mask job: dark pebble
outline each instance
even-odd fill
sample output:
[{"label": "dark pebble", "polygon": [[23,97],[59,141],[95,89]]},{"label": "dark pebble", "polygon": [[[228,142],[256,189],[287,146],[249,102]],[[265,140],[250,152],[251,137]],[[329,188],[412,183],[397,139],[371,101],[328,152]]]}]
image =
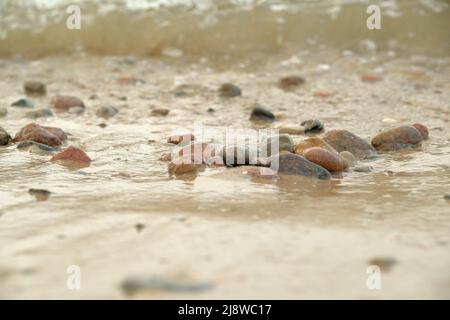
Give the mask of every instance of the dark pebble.
[{"label": "dark pebble", "polygon": [[34,107],[34,103],[28,99],[24,98],[22,98],[12,103],[11,106],[25,108],[32,108]]},{"label": "dark pebble", "polygon": [[214,113],[215,111],[216,110],[212,108],[208,108],[207,112],[210,113]]},{"label": "dark pebble", "polygon": [[218,91],[219,91],[219,95],[222,97],[229,97],[227,98],[240,96],[243,94],[242,93],[241,89],[237,86],[233,84],[229,83],[226,83],[221,85]]},{"label": "dark pebble", "polygon": [[165,108],[156,108],[158,109],[153,109],[151,112],[151,116],[159,117],[162,116],[167,116],[170,112],[170,110]]},{"label": "dark pebble", "polygon": [[26,117],[33,119],[48,117],[52,117],[53,115],[53,113],[51,109],[47,108],[42,108],[44,109],[41,109],[30,111],[26,113]]},{"label": "dark pebble", "polygon": [[42,96],[46,95],[46,86],[44,83],[37,81],[26,81],[24,84],[24,90],[27,96]]},{"label": "dark pebble", "polygon": [[43,189],[30,189],[29,188],[28,193],[36,198],[36,200],[41,201],[46,201],[50,197],[51,193],[50,191]]},{"label": "dark pebble", "polygon": [[297,76],[286,76],[288,77],[281,78],[279,82],[279,86],[283,89],[287,90],[292,89],[301,85],[305,83],[305,79],[303,77]]},{"label": "dark pebble", "polygon": [[265,108],[261,106],[257,105],[258,106],[255,106],[251,113],[250,120],[255,121],[268,121],[272,122],[276,120],[275,117],[275,116],[272,112]]},{"label": "dark pebble", "polygon": [[145,224],[139,223],[138,222],[135,226],[135,228],[138,233],[142,231],[145,227]]},{"label": "dark pebble", "polygon": [[0,128],[0,145],[8,145],[12,139],[10,135],[1,127]]},{"label": "dark pebble", "polygon": [[444,194],[444,199],[450,201],[450,193],[445,195]]},{"label": "dark pebble", "polygon": [[118,109],[112,106],[102,106],[97,109],[96,114],[97,116],[102,118],[107,119],[114,117],[118,112]]},{"label": "dark pebble", "polygon": [[6,108],[4,107],[0,107],[0,118],[2,118],[6,116],[8,112]]},{"label": "dark pebble", "polygon": [[[308,177],[317,178],[322,180],[326,180],[331,179],[331,175],[329,171],[322,167],[311,162],[302,156],[294,154],[288,153],[284,153],[273,157],[278,157],[279,166],[278,172],[289,175],[298,175]],[[271,163],[271,168],[275,167]]]},{"label": "dark pebble", "polygon": [[397,265],[397,260],[393,258],[389,257],[377,257],[370,260],[368,261],[369,265],[375,265],[379,267],[382,272],[388,272],[396,263]]},{"label": "dark pebble", "polygon": [[17,149],[18,149],[22,151],[31,151],[38,150],[43,151],[48,153],[52,153],[60,150],[58,149],[60,148],[55,148],[44,144],[33,141],[22,141],[17,145]]},{"label": "dark pebble", "polygon": [[324,131],[324,127],[320,120],[306,120],[301,123],[301,126],[304,127],[304,132],[307,133],[320,133]]},{"label": "dark pebble", "polygon": [[132,295],[141,292],[163,291],[167,292],[190,293],[194,293],[206,291],[212,289],[213,285],[209,283],[199,283],[183,282],[165,278],[159,277],[155,277],[135,276],[126,278],[121,284],[121,289],[128,295]]}]

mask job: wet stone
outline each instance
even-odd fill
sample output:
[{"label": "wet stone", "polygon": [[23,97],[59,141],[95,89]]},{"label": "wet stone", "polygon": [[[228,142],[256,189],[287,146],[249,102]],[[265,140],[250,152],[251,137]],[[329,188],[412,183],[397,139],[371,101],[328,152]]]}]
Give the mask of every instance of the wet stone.
[{"label": "wet stone", "polygon": [[233,84],[229,83],[225,83],[220,86],[218,90],[219,94],[219,96],[227,98],[230,98],[240,96],[242,95],[242,93],[241,89],[237,86]]},{"label": "wet stone", "polygon": [[191,133],[183,133],[179,134],[175,134],[169,137],[168,139],[168,143],[175,144],[187,145],[191,143],[191,142],[195,140],[195,136]]},{"label": "wet stone", "polygon": [[15,107],[24,108],[32,108],[34,107],[34,103],[30,100],[25,98],[22,98],[12,103],[11,106]]},{"label": "wet stone", "polygon": [[5,117],[8,113],[7,109],[4,107],[0,107],[0,118],[1,118]]},{"label": "wet stone", "polygon": [[288,77],[284,77],[279,80],[279,85],[282,89],[289,90],[297,87],[305,83],[305,79],[303,77],[297,76],[286,76]]},{"label": "wet stone", "polygon": [[386,272],[390,271],[392,267],[398,263],[396,259],[391,257],[377,257],[370,259],[368,262],[369,265],[374,265],[379,267],[382,272]]},{"label": "wet stone", "polygon": [[[289,135],[285,134],[281,134],[281,135],[270,137],[266,140],[264,145],[262,147],[266,146],[267,153],[266,153],[269,157],[275,154],[279,153],[283,151],[293,152],[294,150],[294,143],[292,139]],[[272,145],[274,145],[275,151],[276,152],[272,153]],[[276,148],[277,143],[278,144],[278,148]]]},{"label": "wet stone", "polygon": [[43,108],[41,109],[30,111],[26,113],[26,117],[31,119],[35,119],[48,117],[52,117],[53,115],[53,113],[51,109],[47,108]]},{"label": "wet stone", "polygon": [[364,165],[358,165],[360,166],[356,166],[354,169],[355,172],[368,173],[373,171],[373,167],[372,166]]},{"label": "wet stone", "polygon": [[177,280],[154,276],[144,277],[146,276],[131,276],[133,277],[128,277],[120,284],[121,288],[126,295],[134,295],[139,293],[152,292],[157,292],[188,293],[196,293],[210,290],[214,287],[211,283],[196,282],[192,282]]},{"label": "wet stone", "polygon": [[173,159],[168,165],[168,171],[170,176],[178,176],[187,174],[196,175],[199,170],[202,166],[202,159],[200,158],[193,157],[190,155],[185,155],[187,156],[182,156],[175,159],[175,162]]},{"label": "wet stone", "polygon": [[[324,168],[318,165],[311,162],[302,156],[290,153],[288,155],[287,153],[278,155],[271,157],[278,157],[278,163],[279,167],[278,172],[283,174],[290,175],[297,175],[325,180],[331,179],[331,174]],[[271,169],[276,166],[271,163]]]},{"label": "wet stone", "polygon": [[69,166],[82,167],[86,167],[90,165],[91,161],[91,160],[87,154],[82,150],[78,148],[71,146],[53,156],[50,160],[52,162],[61,162],[66,164]]},{"label": "wet stone", "polygon": [[76,97],[72,96],[57,96],[52,99],[51,103],[54,109],[59,112],[64,112],[72,110],[70,109],[76,109],[77,111],[77,115],[80,111],[84,111],[85,107],[85,106],[84,102],[80,99]]},{"label": "wet stone", "polygon": [[388,151],[393,151],[407,148],[411,148],[419,145],[423,139],[422,135],[415,127],[411,126],[403,126],[392,129],[386,130],[382,132],[375,136],[372,140],[372,144],[377,150]]},{"label": "wet stone", "polygon": [[445,193],[444,198],[445,200],[450,201],[450,193],[446,194]]},{"label": "wet stone", "polygon": [[26,81],[24,84],[24,90],[26,95],[29,96],[45,96],[47,91],[46,89],[46,85],[44,83],[37,81]]},{"label": "wet stone", "polygon": [[423,140],[428,139],[429,135],[429,133],[428,128],[424,125],[420,123],[416,123],[412,125],[412,126],[418,130],[422,137]]},{"label": "wet stone", "polygon": [[44,127],[34,123],[30,123],[21,129],[16,135],[13,140],[14,143],[24,141],[32,141],[54,147],[58,147],[68,138],[62,129],[51,127]]},{"label": "wet stone", "polygon": [[150,114],[151,116],[158,117],[163,117],[167,116],[170,112],[170,109],[162,108],[156,108],[158,109],[153,109]]},{"label": "wet stone", "polygon": [[102,118],[107,119],[114,117],[118,112],[118,110],[116,107],[112,106],[102,106],[97,109],[96,114],[97,116]]},{"label": "wet stone", "polygon": [[44,201],[48,200],[51,194],[51,192],[47,190],[43,189],[29,189],[28,192],[30,195],[34,196],[37,201]]},{"label": "wet stone", "polygon": [[272,112],[265,108],[259,105],[258,105],[254,107],[251,113],[250,120],[253,121],[267,121],[272,122],[276,120],[275,116]]},{"label": "wet stone", "polygon": [[2,146],[7,145],[9,144],[11,140],[11,136],[6,132],[6,130],[1,127],[0,128],[0,145]]},{"label": "wet stone", "polygon": [[339,152],[348,151],[352,153],[357,159],[361,159],[373,157],[376,153],[375,149],[368,143],[359,137],[350,132],[346,130],[332,130],[327,132],[323,138],[323,140],[329,144],[334,149]]},{"label": "wet stone", "polygon": [[258,151],[256,147],[251,151],[249,147],[245,145],[240,146],[240,145],[234,146],[224,146],[222,150],[223,163],[228,166],[253,165],[258,163],[257,155]]},{"label": "wet stone", "polygon": [[356,160],[354,156],[351,152],[345,151],[341,152],[340,153],[341,157],[345,159],[348,167],[352,167],[356,164]]},{"label": "wet stone", "polygon": [[45,155],[48,154],[52,154],[60,150],[58,149],[60,148],[56,148],[43,144],[32,141],[22,141],[17,145],[17,149],[21,151],[28,151],[34,153]]},{"label": "wet stone", "polygon": [[306,120],[301,123],[301,126],[304,127],[304,131],[306,134],[310,133],[317,134],[315,133],[320,133],[324,131],[324,127],[321,121],[319,120]]},{"label": "wet stone", "polygon": [[308,149],[314,147],[319,147],[328,150],[328,151],[333,153],[338,154],[338,152],[326,142],[322,139],[318,137],[310,137],[306,139],[305,139],[297,144],[295,147],[295,153],[301,155]]},{"label": "wet stone", "polygon": [[325,149],[317,147],[313,147],[306,150],[303,155],[306,159],[324,168],[331,172],[339,172],[345,169],[347,165],[344,159],[340,155],[331,152]]}]

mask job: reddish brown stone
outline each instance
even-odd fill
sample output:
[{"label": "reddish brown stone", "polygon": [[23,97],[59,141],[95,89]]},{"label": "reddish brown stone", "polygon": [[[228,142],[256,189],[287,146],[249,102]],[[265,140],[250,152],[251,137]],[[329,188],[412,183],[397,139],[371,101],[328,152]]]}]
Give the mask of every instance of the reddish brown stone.
[{"label": "reddish brown stone", "polygon": [[194,174],[202,167],[201,164],[201,159],[196,159],[189,156],[183,156],[171,161],[168,165],[168,171],[170,176],[175,175],[175,176],[187,174],[187,173]]},{"label": "reddish brown stone", "polygon": [[89,165],[91,163],[91,159],[89,157],[85,152],[78,148],[71,146],[66,149],[53,156],[50,160],[51,162],[62,161],[68,161],[76,163]]},{"label": "reddish brown stone", "polygon": [[305,79],[301,77],[297,76],[288,76],[280,79],[279,84],[280,87],[288,90],[296,87],[301,85],[305,83]]},{"label": "reddish brown stone", "polygon": [[365,74],[361,76],[361,80],[365,82],[377,82],[382,80],[383,79],[379,76],[374,74]]},{"label": "reddish brown stone", "polygon": [[177,134],[173,135],[168,138],[168,143],[185,145],[189,144],[193,141],[195,140],[195,136],[193,134],[189,133],[186,133],[182,134]]},{"label": "reddish brown stone", "polygon": [[357,136],[346,130],[331,130],[326,133],[323,139],[327,143],[338,152],[348,151],[352,153],[357,159],[362,159],[373,156],[376,152],[374,148],[368,143],[364,140]]},{"label": "reddish brown stone", "polygon": [[375,136],[372,140],[372,145],[378,150],[390,151],[391,150],[397,150],[405,148],[410,148],[419,145],[423,139],[421,133],[415,127],[411,126],[404,126],[384,131]]},{"label": "reddish brown stone", "polygon": [[295,149],[295,153],[301,155],[307,150],[313,147],[319,147],[327,150],[332,153],[337,154],[338,154],[338,152],[326,142],[322,139],[317,137],[311,137],[302,141],[296,145]]},{"label": "reddish brown stone", "polygon": [[78,107],[84,110],[85,106],[84,102],[80,99],[76,97],[72,96],[57,96],[52,99],[51,103],[54,109],[59,112],[69,111],[72,108]]},{"label": "reddish brown stone", "polygon": [[314,97],[325,98],[329,97],[331,94],[327,91],[322,90],[318,90],[313,93],[313,95]]},{"label": "reddish brown stone", "polygon": [[67,138],[66,134],[62,130],[58,128],[50,127],[41,127],[39,124],[31,123],[24,127],[18,132],[13,140],[14,143],[24,141],[32,141],[54,147],[60,146]]},{"label": "reddish brown stone", "polygon": [[216,164],[220,165],[223,164],[222,157],[217,155],[214,145],[210,144],[197,142],[198,143],[193,143],[179,148],[172,151],[171,156],[171,160],[182,157],[188,157],[190,156],[192,160],[197,159],[197,163],[212,164]]},{"label": "reddish brown stone", "polygon": [[314,147],[306,150],[303,155],[306,159],[314,163],[323,167],[331,172],[338,172],[344,170],[346,167],[346,161],[340,155],[331,152],[325,149],[318,147]]},{"label": "reddish brown stone", "polygon": [[419,131],[423,139],[427,139],[429,136],[428,128],[424,125],[419,123],[414,123],[416,124],[411,125]]}]

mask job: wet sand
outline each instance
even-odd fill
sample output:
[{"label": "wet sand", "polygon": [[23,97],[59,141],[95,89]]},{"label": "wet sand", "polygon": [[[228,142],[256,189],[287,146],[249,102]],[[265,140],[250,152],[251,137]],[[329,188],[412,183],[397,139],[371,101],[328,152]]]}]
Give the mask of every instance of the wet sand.
[{"label": "wet sand", "polygon": [[[450,170],[449,89],[450,59],[416,56],[374,55],[330,50],[318,52],[301,51],[294,57],[290,54],[271,55],[256,65],[246,60],[234,65],[187,64],[181,59],[141,59],[81,56],[49,58],[35,61],[1,60],[0,106],[8,106],[8,115],[0,120],[0,125],[13,135],[32,120],[25,118],[25,109],[9,107],[11,103],[24,96],[22,86],[26,79],[35,79],[47,83],[48,97],[34,100],[36,108],[49,106],[50,100],[55,94],[69,94],[82,98],[88,107],[83,115],[61,114],[35,122],[61,128],[70,133],[69,144],[81,146],[94,161],[89,168],[71,170],[48,162],[49,156],[18,151],[15,145],[0,148],[0,298],[200,298],[450,298],[450,203],[443,197],[449,192]],[[297,177],[283,177],[275,180],[254,178],[242,173],[240,168],[208,168],[191,180],[169,178],[167,163],[159,160],[161,153],[172,150],[166,139],[177,128],[192,130],[195,121],[202,121],[205,126],[247,128],[252,126],[248,119],[255,101],[283,116],[282,125],[297,125],[306,119],[321,119],[327,129],[346,129],[368,140],[382,129],[419,122],[428,125],[430,137],[419,149],[381,154],[378,159],[359,162],[373,167],[372,172],[345,172],[326,182]],[[136,274],[175,281],[212,284],[210,289],[198,292],[156,289],[129,296],[120,288],[124,280]],[[395,261],[389,270],[382,270],[382,290],[367,290],[367,269],[373,259]],[[306,84],[287,93],[276,86],[279,77],[292,74],[304,76]],[[233,82],[243,90],[243,96],[227,100],[219,97],[216,90],[223,82]],[[82,275],[81,290],[67,290],[68,265],[80,265]],[[105,120],[96,116],[97,107],[110,104],[120,110],[115,117]],[[31,188],[45,188],[53,193],[47,201],[39,202],[27,192]],[[116,80],[125,75],[136,77],[145,83],[121,84]],[[169,108],[168,117],[150,117],[152,108]],[[360,81],[363,74],[377,74],[382,80],[371,83]],[[193,85],[185,96],[174,94],[177,85]],[[314,97],[317,89],[332,93],[328,98]],[[99,96],[95,101],[88,98],[95,94]],[[293,136],[296,142],[305,136]]]}]

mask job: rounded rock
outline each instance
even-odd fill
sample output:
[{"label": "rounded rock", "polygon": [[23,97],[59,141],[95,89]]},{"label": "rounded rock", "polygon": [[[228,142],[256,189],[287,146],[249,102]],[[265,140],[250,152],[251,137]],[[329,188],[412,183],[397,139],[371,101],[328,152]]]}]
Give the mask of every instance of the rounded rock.
[{"label": "rounded rock", "polygon": [[11,140],[11,136],[1,127],[0,128],[0,145],[8,145]]},{"label": "rounded rock", "polygon": [[45,96],[46,94],[46,86],[44,83],[37,81],[26,81],[24,84],[24,90],[26,95],[31,96]]},{"label": "rounded rock", "polygon": [[348,151],[352,153],[357,159],[362,159],[374,156],[376,154],[376,150],[368,143],[364,140],[352,133],[346,130],[331,130],[326,133],[323,139],[326,142],[334,149],[338,152]]},{"label": "rounded rock", "polygon": [[333,153],[338,154],[338,152],[326,142],[322,139],[318,137],[310,137],[298,143],[295,147],[294,153],[301,155],[308,149],[314,147],[319,147],[328,150],[328,151]]},{"label": "rounded rock", "polygon": [[256,105],[253,109],[251,113],[250,120],[253,121],[267,121],[272,122],[276,120],[275,115],[269,110],[259,105]]},{"label": "rounded rock", "polygon": [[331,179],[331,175],[328,170],[308,160],[302,156],[290,153],[285,153],[279,155],[273,156],[270,165],[271,169],[276,168],[276,164],[273,163],[274,160],[273,157],[278,157],[278,172],[283,174],[290,175],[297,175],[325,180]]},{"label": "rounded rock", "polygon": [[89,157],[84,151],[78,148],[71,146],[53,156],[50,160],[51,162],[55,162],[59,161],[75,163],[76,164],[80,164],[84,166],[89,166],[92,160]]},{"label": "rounded rock", "polygon": [[429,135],[429,133],[428,128],[424,125],[420,123],[414,123],[416,124],[411,125],[419,131],[422,137],[423,140],[428,139]]},{"label": "rounded rock", "polygon": [[53,107],[56,111],[61,112],[70,111],[70,109],[76,108],[84,112],[85,106],[84,102],[80,99],[76,97],[72,96],[57,96],[52,99],[51,103]]},{"label": "rounded rock", "polygon": [[240,96],[242,95],[242,93],[241,89],[237,86],[233,84],[229,83],[225,83],[221,85],[218,90],[221,97],[230,98]]},{"label": "rounded rock", "polygon": [[341,156],[319,147],[314,147],[306,150],[303,155],[306,159],[326,169],[331,172],[338,172],[343,171],[346,167],[345,160]]},{"label": "rounded rock", "polygon": [[371,143],[373,147],[378,150],[391,151],[414,147],[419,145],[423,139],[422,134],[415,127],[411,126],[403,126],[392,129],[386,130],[380,133],[373,138]]},{"label": "rounded rock", "polygon": [[24,141],[32,141],[54,147],[60,146],[67,138],[66,134],[61,129],[52,127],[43,127],[39,125],[34,123],[30,123],[21,129],[16,135],[13,140],[14,143]]}]

